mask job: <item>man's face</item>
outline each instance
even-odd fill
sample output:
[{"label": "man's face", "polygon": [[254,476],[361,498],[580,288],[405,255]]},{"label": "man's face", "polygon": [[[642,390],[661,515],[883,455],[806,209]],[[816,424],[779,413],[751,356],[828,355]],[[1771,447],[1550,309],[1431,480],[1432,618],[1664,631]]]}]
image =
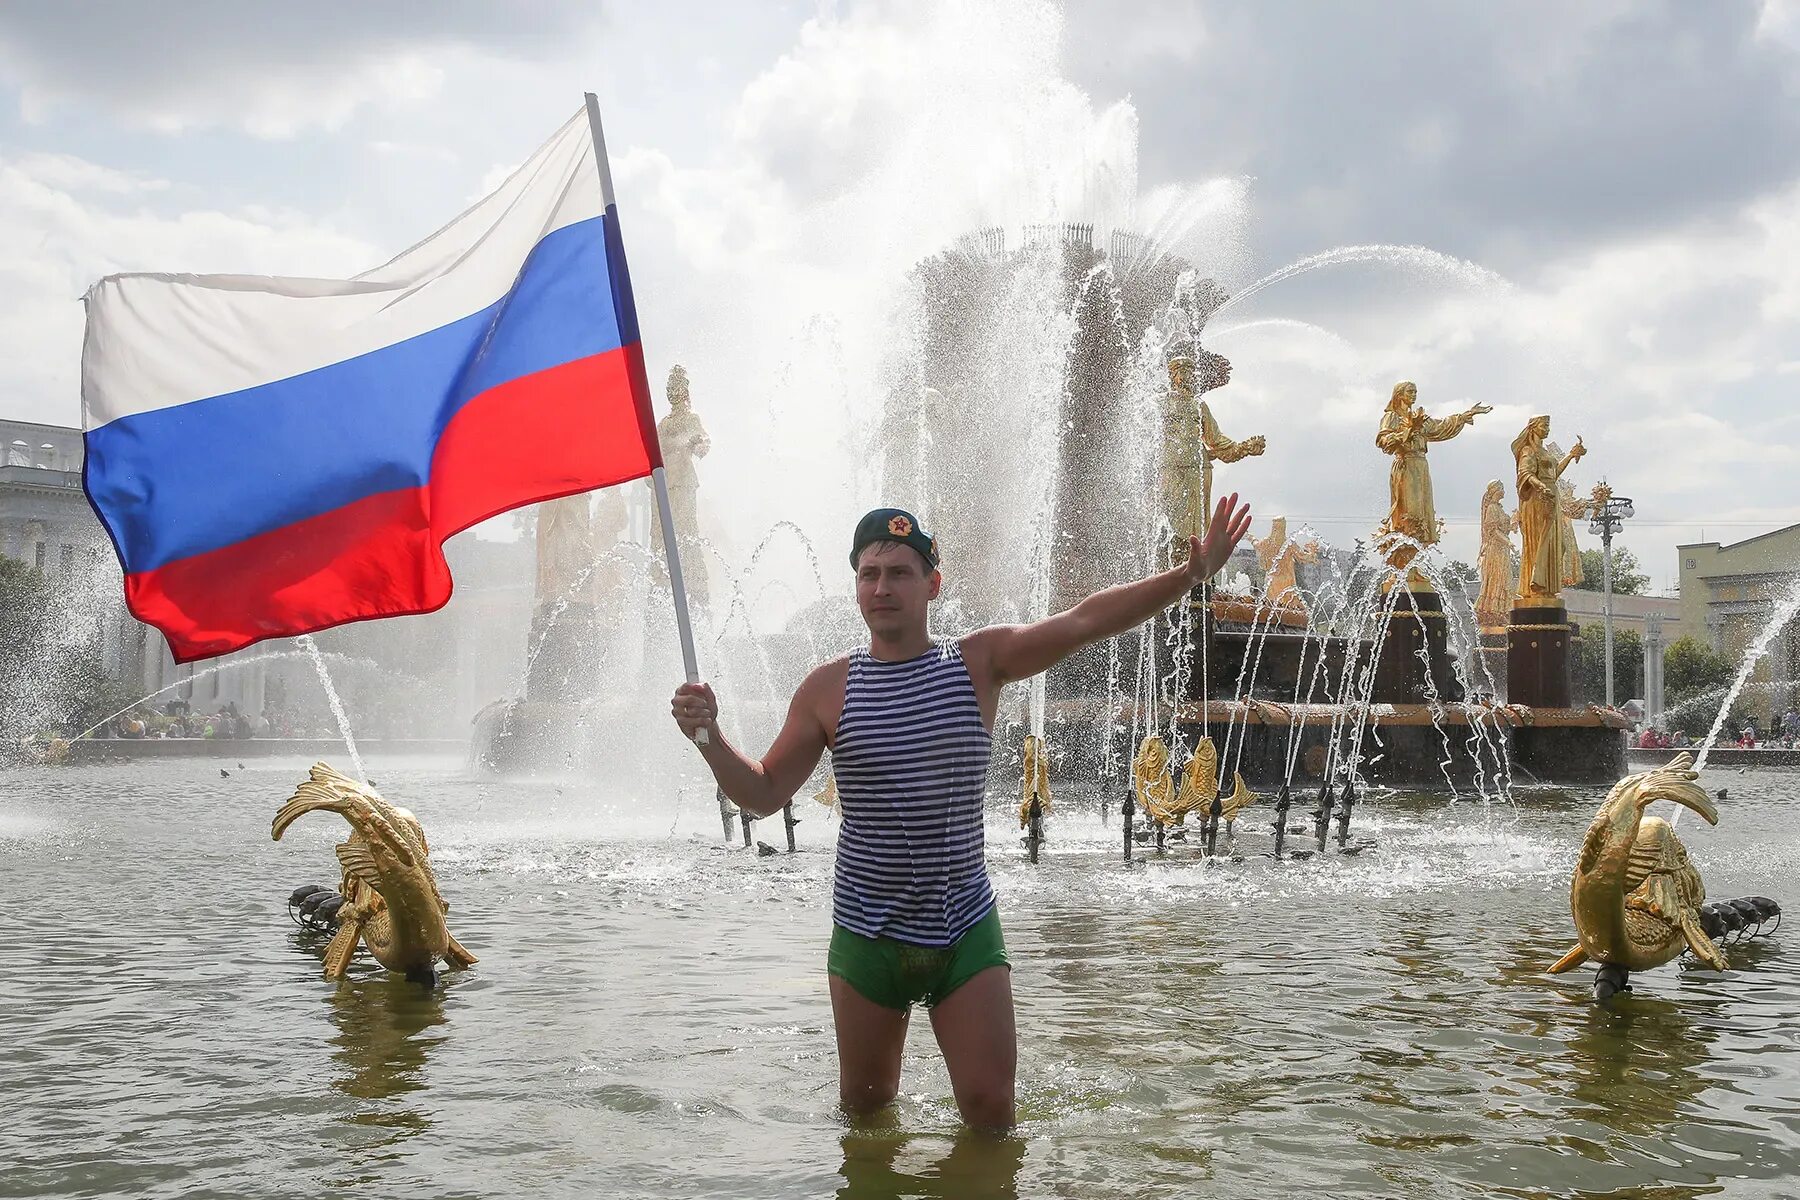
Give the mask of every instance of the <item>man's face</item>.
[{"label": "man's face", "polygon": [[856,581],[858,606],[871,633],[886,637],[902,636],[925,626],[928,603],[938,597],[941,584],[941,573],[929,568],[923,557],[908,545],[883,541],[871,543],[859,554]]}]

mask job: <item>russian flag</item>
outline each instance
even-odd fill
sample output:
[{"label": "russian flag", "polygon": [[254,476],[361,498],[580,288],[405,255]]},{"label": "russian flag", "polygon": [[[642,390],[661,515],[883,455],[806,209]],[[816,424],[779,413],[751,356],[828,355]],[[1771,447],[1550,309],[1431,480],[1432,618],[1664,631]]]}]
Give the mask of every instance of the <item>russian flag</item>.
[{"label": "russian flag", "polygon": [[447,602],[453,586],[441,546],[450,535],[515,506],[642,478],[662,464],[616,211],[605,204],[586,112],[573,118],[494,193],[386,265],[347,280],[141,273],[110,276],[89,289],[82,369],[86,492],[119,552],[130,611],[165,634],[176,661],[190,661],[355,620],[432,611]]}]

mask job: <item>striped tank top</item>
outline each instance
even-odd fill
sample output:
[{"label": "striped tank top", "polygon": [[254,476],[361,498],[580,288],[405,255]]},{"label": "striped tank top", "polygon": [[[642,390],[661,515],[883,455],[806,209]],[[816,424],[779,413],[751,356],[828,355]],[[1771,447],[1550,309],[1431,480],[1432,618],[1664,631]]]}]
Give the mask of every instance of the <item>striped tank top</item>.
[{"label": "striped tank top", "polygon": [[948,946],[984,917],[995,902],[984,861],[983,803],[991,743],[959,645],[947,644],[902,662],[881,661],[858,649],[850,658],[843,706],[832,755],[842,818],[834,877],[834,921],[855,933],[929,946]]}]

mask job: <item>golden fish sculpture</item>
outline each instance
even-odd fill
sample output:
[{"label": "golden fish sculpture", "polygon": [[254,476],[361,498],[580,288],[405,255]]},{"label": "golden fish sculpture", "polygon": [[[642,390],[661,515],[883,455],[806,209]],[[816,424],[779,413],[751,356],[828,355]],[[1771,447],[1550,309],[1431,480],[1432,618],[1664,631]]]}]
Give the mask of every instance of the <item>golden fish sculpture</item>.
[{"label": "golden fish sculpture", "polygon": [[1150,735],[1143,739],[1132,763],[1133,788],[1139,804],[1147,818],[1164,825],[1179,823],[1180,816],[1175,809],[1175,785],[1169,766],[1168,747],[1158,735]]},{"label": "golden fish sculpture", "polygon": [[1726,957],[1702,928],[1700,909],[1706,895],[1702,879],[1668,821],[1644,814],[1649,805],[1664,799],[1693,810],[1710,824],[1717,824],[1717,811],[1698,782],[1691,755],[1682,752],[1664,767],[1627,777],[1614,786],[1588,829],[1571,885],[1571,908],[1580,943],[1548,969],[1550,973],[1562,973],[1591,960],[1633,971],[1647,970],[1669,962],[1687,949],[1714,970],[1726,970]]},{"label": "golden fish sculpture", "polygon": [[428,847],[419,821],[409,812],[386,801],[373,789],[323,764],[318,762],[273,819],[272,836],[277,841],[297,818],[313,811],[335,811],[351,826],[352,836],[334,851],[343,871],[340,891],[345,901],[338,911],[338,929],[324,955],[323,978],[342,979],[360,942],[382,966],[420,982],[432,981],[435,962],[442,958],[452,969],[469,966],[478,961],[450,935],[446,919],[447,909],[428,861]]},{"label": "golden fish sculpture", "polygon": [[1218,755],[1211,737],[1201,736],[1182,771],[1173,807],[1179,821],[1189,813],[1197,811],[1204,816],[1217,792],[1217,777]]},{"label": "golden fish sculpture", "polygon": [[1222,803],[1222,819],[1229,825],[1235,821],[1236,816],[1257,801],[1257,795],[1248,788],[1240,772],[1234,772],[1234,791],[1228,795],[1221,793]]},{"label": "golden fish sculpture", "polygon": [[1047,817],[1052,810],[1051,795],[1048,777],[1048,755],[1041,737],[1029,734],[1024,738],[1023,753],[1023,772],[1019,818],[1020,828],[1029,826],[1031,805],[1034,799],[1038,800],[1040,817]]},{"label": "golden fish sculpture", "polygon": [[1229,825],[1238,814],[1255,802],[1257,796],[1246,785],[1240,772],[1234,772],[1234,790],[1228,795],[1222,792],[1218,777],[1218,753],[1210,736],[1202,736],[1197,743],[1194,752],[1183,769],[1175,804],[1176,811],[1183,816],[1190,812],[1198,812],[1203,816],[1207,815],[1215,796],[1222,800],[1221,820]]}]

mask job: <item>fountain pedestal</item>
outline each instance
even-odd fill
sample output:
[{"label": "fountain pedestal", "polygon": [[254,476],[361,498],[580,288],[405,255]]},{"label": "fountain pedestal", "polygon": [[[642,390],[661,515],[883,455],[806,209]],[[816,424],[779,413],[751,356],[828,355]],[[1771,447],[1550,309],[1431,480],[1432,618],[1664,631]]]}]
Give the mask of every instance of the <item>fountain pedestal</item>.
[{"label": "fountain pedestal", "polygon": [[1394,597],[1394,606],[1379,650],[1372,698],[1378,702],[1401,704],[1429,702],[1433,695],[1440,704],[1463,700],[1463,692],[1448,645],[1449,622],[1441,595],[1435,591],[1405,589]]},{"label": "fountain pedestal", "polygon": [[1550,605],[1517,606],[1512,609],[1507,634],[1507,695],[1509,702],[1539,708],[1568,708],[1572,699],[1571,650],[1572,632],[1564,606],[1560,602]]},{"label": "fountain pedestal", "polygon": [[1480,664],[1484,671],[1479,669],[1474,673],[1477,690],[1492,689],[1496,694],[1493,698],[1505,702],[1508,698],[1508,669],[1509,637],[1505,628],[1493,629],[1484,628],[1479,631],[1479,648]]},{"label": "fountain pedestal", "polygon": [[540,604],[534,612],[529,645],[536,648],[527,663],[523,698],[492,703],[474,718],[473,754],[477,767],[502,773],[554,772],[580,769],[587,763],[593,739],[587,728],[586,706],[594,689],[594,669],[598,660],[600,624],[595,604],[579,602]]},{"label": "fountain pedestal", "polygon": [[594,665],[598,660],[598,633],[600,628],[595,604],[563,601],[559,604],[540,605],[533,614],[529,644],[537,648],[527,665],[525,684],[525,701],[535,703],[581,705],[594,691]]}]

